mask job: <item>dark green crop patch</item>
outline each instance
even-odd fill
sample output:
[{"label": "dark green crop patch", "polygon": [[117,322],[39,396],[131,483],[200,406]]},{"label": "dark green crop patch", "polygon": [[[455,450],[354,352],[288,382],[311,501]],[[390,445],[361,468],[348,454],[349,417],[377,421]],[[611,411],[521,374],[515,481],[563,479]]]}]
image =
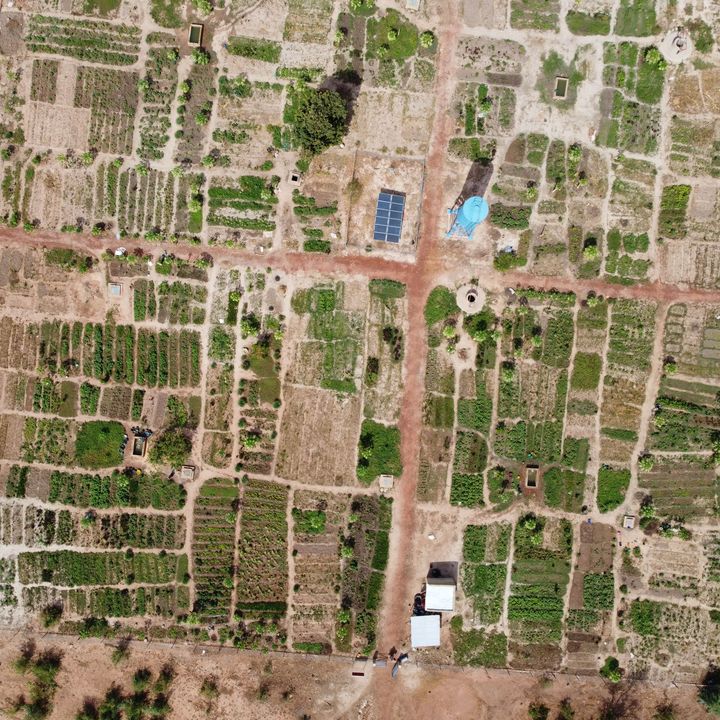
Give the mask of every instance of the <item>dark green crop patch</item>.
[{"label": "dark green crop patch", "polygon": [[359,442],[359,450],[357,470],[357,476],[360,481],[368,485],[376,479],[380,474],[389,474],[397,477],[402,474],[402,465],[400,457],[400,430],[394,426],[387,426],[369,419],[363,421]]},{"label": "dark green crop patch", "polygon": [[80,425],[76,440],[76,461],[80,466],[91,469],[118,466],[122,461],[122,453],[120,448],[125,436],[124,428],[120,423],[111,421],[90,421]]}]

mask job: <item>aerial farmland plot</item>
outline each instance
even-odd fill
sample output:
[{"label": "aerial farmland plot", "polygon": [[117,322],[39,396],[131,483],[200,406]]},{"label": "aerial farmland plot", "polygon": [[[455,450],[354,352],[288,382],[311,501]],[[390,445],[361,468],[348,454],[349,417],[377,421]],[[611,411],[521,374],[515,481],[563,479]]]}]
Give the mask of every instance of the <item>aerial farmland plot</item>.
[{"label": "aerial farmland plot", "polygon": [[0,6],[0,715],[32,718],[167,717],[447,717],[695,719],[718,711],[720,646],[720,253],[717,236],[720,202],[720,18],[713,4],[623,0],[536,1],[342,0],[29,0]]}]

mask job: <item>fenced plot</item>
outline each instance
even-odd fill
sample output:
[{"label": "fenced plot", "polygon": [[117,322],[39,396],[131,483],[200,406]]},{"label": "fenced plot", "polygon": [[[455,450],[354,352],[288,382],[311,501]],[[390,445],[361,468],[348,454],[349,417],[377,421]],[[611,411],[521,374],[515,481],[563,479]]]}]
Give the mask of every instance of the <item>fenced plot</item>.
[{"label": "fenced plot", "polygon": [[88,141],[91,146],[99,151],[111,153],[130,154],[132,150],[134,120],[138,98],[138,73],[92,67],[79,66],[75,88],[74,107],[79,108],[90,108],[90,125]]},{"label": "fenced plot", "polygon": [[494,523],[486,525],[470,525],[465,528],[463,551],[462,584],[464,593],[471,603],[473,623],[491,625],[499,622],[503,608],[509,544],[512,527],[506,523]]},{"label": "fenced plot", "polygon": [[75,422],[52,418],[25,418],[23,429],[23,441],[21,451],[23,460],[30,463],[35,462],[46,463],[56,465],[69,465],[73,462],[75,453],[74,446],[75,442],[76,426]]},{"label": "fenced plot", "polygon": [[340,599],[336,590],[337,577],[340,571],[339,531],[345,526],[346,500],[334,494],[299,491],[293,495],[293,543],[295,584],[292,597],[291,629],[294,642],[309,643],[326,643],[334,636],[339,625],[337,618]]},{"label": "fenced plot", "polygon": [[114,618],[155,616],[162,617],[186,615],[189,609],[189,589],[183,585],[146,585],[129,589],[105,587],[61,589],[45,586],[34,586],[24,587],[22,591],[23,602],[29,609],[38,611],[54,603],[62,603],[64,615],[84,617],[101,617]]},{"label": "fenced plot", "polygon": [[580,527],[580,542],[569,595],[565,634],[567,641],[567,663],[575,671],[581,673],[597,672],[597,642],[610,629],[609,622],[614,603],[614,579],[612,567],[613,557],[614,530],[612,526],[598,523],[582,523]]},{"label": "fenced plot", "polygon": [[175,157],[176,162],[183,162],[187,160],[195,164],[200,161],[207,134],[208,121],[212,112],[212,106],[213,102],[210,98],[210,92],[214,85],[214,73],[212,64],[202,65],[193,64],[188,77],[189,93],[185,93],[184,113],[178,118],[184,132],[177,145]]},{"label": "fenced plot", "polygon": [[85,521],[85,512],[66,510],[56,511],[34,506],[24,506],[24,544],[28,547],[44,546],[50,544],[82,546],[88,548],[118,549],[128,547],[142,549],[154,548],[169,549],[181,549],[184,543],[185,531],[184,518],[167,515],[153,515],[137,513],[123,513],[99,516],[92,522]]},{"label": "fenced plot", "polygon": [[29,50],[33,52],[55,54],[110,65],[130,65],[136,62],[139,49],[140,28],[100,21],[63,18],[39,15],[32,15],[28,18],[25,41]]},{"label": "fenced plot", "polygon": [[390,281],[371,280],[369,285],[370,295],[366,354],[364,407],[366,413],[378,420],[391,423],[396,422],[399,415],[400,390],[402,383],[402,360],[404,356],[404,328],[406,323],[407,309],[404,285]]},{"label": "fenced plot", "polygon": [[326,43],[331,24],[333,9],[333,4],[331,0],[290,0],[284,31],[284,40],[306,43]]},{"label": "fenced plot", "polygon": [[140,328],[137,339],[137,383],[146,386],[197,387],[200,381],[200,356],[201,346],[199,333],[185,330],[156,332]]},{"label": "fenced plot", "polygon": [[678,372],[683,375],[711,378],[720,377],[720,321],[716,320],[720,312],[719,307],[694,304],[675,304],[669,308],[665,326],[664,343],[664,352],[675,361]]},{"label": "fenced plot", "polygon": [[117,216],[118,227],[129,232],[166,232],[171,229],[173,221],[173,207],[175,188],[175,179],[171,174],[151,169],[145,174],[138,174],[135,169],[129,169],[120,174],[118,183]]},{"label": "fenced plot", "polygon": [[239,490],[229,479],[214,478],[204,483],[195,502],[193,537],[193,553],[192,558],[195,587],[195,599],[194,610],[199,616],[225,623],[229,618],[232,589],[234,580],[233,572],[234,547],[236,532],[236,519],[239,506]]},{"label": "fenced plot", "polygon": [[358,396],[339,396],[333,391],[287,385],[284,392],[284,404],[277,455],[277,474],[281,477],[314,484],[343,485],[356,485],[356,448],[361,416],[361,406]]},{"label": "fenced plot", "polygon": [[292,307],[296,315],[291,322],[291,331],[302,337],[292,349],[293,359],[288,375],[289,382],[314,385],[340,393],[357,393],[356,378],[358,367],[363,361],[367,301],[368,297],[367,285],[359,283],[348,284],[339,282],[329,286],[317,285],[309,289],[297,290],[292,299]]},{"label": "fenced plot", "polygon": [[[352,500],[344,544],[342,568],[341,589],[343,607],[350,611],[340,626],[345,626],[346,638],[352,637],[352,647],[357,651],[371,651],[375,646],[377,617],[381,601],[389,552],[389,534],[392,516],[392,500],[385,497],[355,496]],[[351,643],[346,641],[344,647],[349,647]]]},{"label": "fenced plot", "polygon": [[714,514],[718,498],[718,480],[713,466],[709,457],[692,458],[686,456],[682,460],[678,459],[656,457],[651,471],[639,471],[639,486],[651,496],[659,515],[687,520],[700,517],[706,517]]},{"label": "fenced plot", "polygon": [[54,103],[56,96],[58,68],[59,64],[57,60],[33,59],[32,77],[30,95],[30,100],[50,103]]},{"label": "fenced plot", "polygon": [[560,521],[529,515],[519,521],[515,528],[515,551],[513,562],[511,593],[508,606],[508,615],[511,639],[520,647],[518,652],[514,654],[513,665],[520,667],[532,665],[534,652],[532,646],[536,646],[548,655],[547,662],[559,661],[559,653],[554,653],[552,648],[559,650],[558,645],[562,637],[562,623],[565,593],[568,582],[572,549],[572,527],[567,520]]},{"label": "fenced plot", "polygon": [[140,157],[152,160],[162,159],[169,138],[167,133],[171,124],[169,113],[176,91],[178,75],[177,70],[177,59],[174,44],[169,43],[160,47],[150,47],[145,67],[145,76],[141,88],[143,101],[140,122],[140,145],[138,152]]},{"label": "fenced plot", "polygon": [[145,474],[138,470],[131,470],[121,473],[115,470],[109,475],[92,475],[54,471],[50,477],[48,501],[84,508],[137,507],[152,507],[162,510],[179,510],[184,506],[186,492],[183,487],[161,475]]},{"label": "fenced plot", "polygon": [[288,490],[284,485],[250,478],[243,489],[237,570],[237,611],[252,613],[253,609],[263,610],[265,604],[287,603],[287,516]]},{"label": "fenced plot", "polygon": [[139,583],[174,583],[179,562],[184,557],[170,553],[163,554],[136,553],[130,558],[126,553],[116,552],[78,552],[64,550],[53,552],[25,552],[18,555],[18,570],[20,581],[26,585],[47,582],[58,586],[111,585]]},{"label": "fenced plot", "polygon": [[29,101],[26,107],[25,120],[26,136],[29,142],[36,146],[70,148],[82,151],[89,149],[89,143],[91,119],[91,110],[83,108],[64,108],[62,120],[58,122],[57,107],[48,103]]},{"label": "fenced plot", "polygon": [[210,210],[207,219],[209,225],[260,231],[270,231],[275,229],[274,217],[278,200],[274,193],[278,178],[268,179],[257,176],[242,176],[235,182],[228,178],[215,181],[208,191],[208,202]]}]

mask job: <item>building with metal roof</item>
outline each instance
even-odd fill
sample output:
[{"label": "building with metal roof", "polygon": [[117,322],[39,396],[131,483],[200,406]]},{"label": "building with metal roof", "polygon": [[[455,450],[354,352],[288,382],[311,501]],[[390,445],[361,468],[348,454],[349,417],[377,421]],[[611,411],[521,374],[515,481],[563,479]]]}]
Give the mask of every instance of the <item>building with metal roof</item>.
[{"label": "building with metal roof", "polygon": [[411,644],[412,648],[440,647],[440,615],[428,614],[428,615],[411,616]]}]

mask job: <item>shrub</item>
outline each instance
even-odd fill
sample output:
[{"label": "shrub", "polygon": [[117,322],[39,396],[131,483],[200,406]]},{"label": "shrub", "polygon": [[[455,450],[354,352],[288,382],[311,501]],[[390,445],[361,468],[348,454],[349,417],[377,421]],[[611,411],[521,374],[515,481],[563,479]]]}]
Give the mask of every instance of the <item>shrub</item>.
[{"label": "shrub", "polygon": [[619,662],[615,657],[608,657],[600,670],[600,675],[604,677],[614,684],[621,680],[622,673]]}]

